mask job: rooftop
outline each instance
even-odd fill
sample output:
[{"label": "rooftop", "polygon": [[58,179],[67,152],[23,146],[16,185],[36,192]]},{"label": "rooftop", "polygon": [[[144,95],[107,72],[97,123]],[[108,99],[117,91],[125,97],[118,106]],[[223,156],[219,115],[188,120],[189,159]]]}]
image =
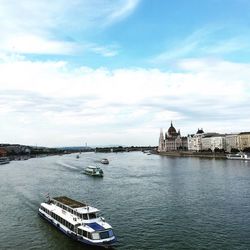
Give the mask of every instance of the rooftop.
[{"label": "rooftop", "polygon": [[72,199],[65,196],[61,196],[59,197],[54,197],[53,199],[61,203],[74,209],[75,208],[85,207],[87,206],[86,204]]}]

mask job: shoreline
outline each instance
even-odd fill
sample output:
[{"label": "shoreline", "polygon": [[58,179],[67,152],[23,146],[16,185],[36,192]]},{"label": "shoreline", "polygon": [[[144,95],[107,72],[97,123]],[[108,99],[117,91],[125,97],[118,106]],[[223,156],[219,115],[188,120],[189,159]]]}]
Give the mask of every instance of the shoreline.
[{"label": "shoreline", "polygon": [[164,156],[179,157],[191,157],[206,158],[223,159],[227,159],[226,156],[226,154],[222,153],[205,153],[197,152],[179,151],[170,151],[168,152],[157,152],[156,154]]}]

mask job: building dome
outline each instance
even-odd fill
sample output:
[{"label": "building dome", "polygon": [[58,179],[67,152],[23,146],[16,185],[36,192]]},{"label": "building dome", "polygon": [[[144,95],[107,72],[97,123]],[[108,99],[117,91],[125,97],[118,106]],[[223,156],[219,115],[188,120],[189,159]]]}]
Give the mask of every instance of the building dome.
[{"label": "building dome", "polygon": [[171,121],[171,126],[169,127],[168,132],[169,136],[173,136],[177,134],[176,130],[173,126]]},{"label": "building dome", "polygon": [[203,129],[199,129],[198,127],[198,130],[196,134],[203,134],[204,133]]}]

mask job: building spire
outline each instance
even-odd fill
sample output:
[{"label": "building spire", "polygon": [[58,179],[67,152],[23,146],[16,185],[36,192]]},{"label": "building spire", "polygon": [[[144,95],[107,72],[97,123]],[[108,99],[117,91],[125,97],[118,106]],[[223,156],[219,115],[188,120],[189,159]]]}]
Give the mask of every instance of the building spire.
[{"label": "building spire", "polygon": [[161,127],[160,132],[159,142],[158,151],[160,152],[164,150],[164,140],[163,131]]}]

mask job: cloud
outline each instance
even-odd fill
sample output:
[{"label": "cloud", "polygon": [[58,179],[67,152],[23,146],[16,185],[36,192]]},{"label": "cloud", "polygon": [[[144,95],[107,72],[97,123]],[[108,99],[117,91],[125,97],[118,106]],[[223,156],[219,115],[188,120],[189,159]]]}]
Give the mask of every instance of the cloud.
[{"label": "cloud", "polygon": [[[157,144],[159,129],[168,127],[170,119],[174,121],[177,127],[181,129],[182,134],[194,133],[197,127],[203,127],[206,131],[231,132],[224,130],[234,123],[234,130],[248,130],[250,120],[245,117],[250,112],[248,103],[250,90],[250,65],[218,60],[214,61],[191,59],[180,61],[178,65],[183,72],[168,72],[155,69],[138,68],[110,70],[103,68],[94,69],[87,67],[73,68],[63,61],[53,62],[33,62],[21,57],[1,59],[0,64],[1,77],[0,82],[0,110],[1,128],[4,141],[55,146],[53,139],[53,132],[57,138],[55,142],[60,143],[60,133],[65,134],[65,138],[61,138],[61,144],[65,143],[70,136],[75,141],[68,141],[68,145],[79,144],[83,137],[92,144],[110,143],[143,145]],[[33,134],[33,140],[29,135],[25,138],[24,134]]]},{"label": "cloud", "polygon": [[226,35],[228,27],[217,26],[215,27],[209,26],[197,30],[192,33],[186,37],[182,38],[181,41],[175,42],[174,45],[169,44],[165,50],[158,54],[154,56],[149,60],[151,63],[160,64],[168,62],[185,58],[194,57],[199,58],[208,57],[215,58],[219,56],[220,58],[225,55],[231,54],[237,52],[243,52],[250,51],[249,38],[241,34],[236,34]]},{"label": "cloud", "polygon": [[119,46],[114,44],[109,46],[101,46],[93,43],[91,44],[86,44],[85,47],[89,48],[87,49],[93,52],[94,53],[101,55],[105,57],[113,57],[117,55],[119,50]]},{"label": "cloud", "polygon": [[107,24],[113,23],[113,22],[124,19],[126,17],[132,13],[136,8],[138,5],[140,1],[141,0],[126,0],[128,1],[123,2],[119,9],[115,9],[113,10],[109,16],[108,14]]},{"label": "cloud", "polygon": [[102,0],[84,0],[80,1],[76,0],[70,1],[62,0],[48,1],[50,0],[38,1],[27,0],[19,1],[12,1],[0,0],[0,14],[1,18],[0,27],[0,52],[7,52],[23,54],[67,55],[72,55],[82,53],[88,51],[107,57],[115,56],[118,52],[115,45],[108,45],[98,44],[94,42],[88,41],[88,34],[94,29],[99,31],[125,18],[133,12],[139,4],[139,0],[120,0],[116,1]]},{"label": "cloud", "polygon": [[63,41],[51,40],[37,36],[26,34],[21,34],[19,35],[11,36],[2,40],[2,44],[1,49],[3,51],[14,53],[27,54],[44,54],[57,55],[55,54],[64,55],[69,55],[74,54],[78,51],[80,51],[80,47],[76,43]]}]

